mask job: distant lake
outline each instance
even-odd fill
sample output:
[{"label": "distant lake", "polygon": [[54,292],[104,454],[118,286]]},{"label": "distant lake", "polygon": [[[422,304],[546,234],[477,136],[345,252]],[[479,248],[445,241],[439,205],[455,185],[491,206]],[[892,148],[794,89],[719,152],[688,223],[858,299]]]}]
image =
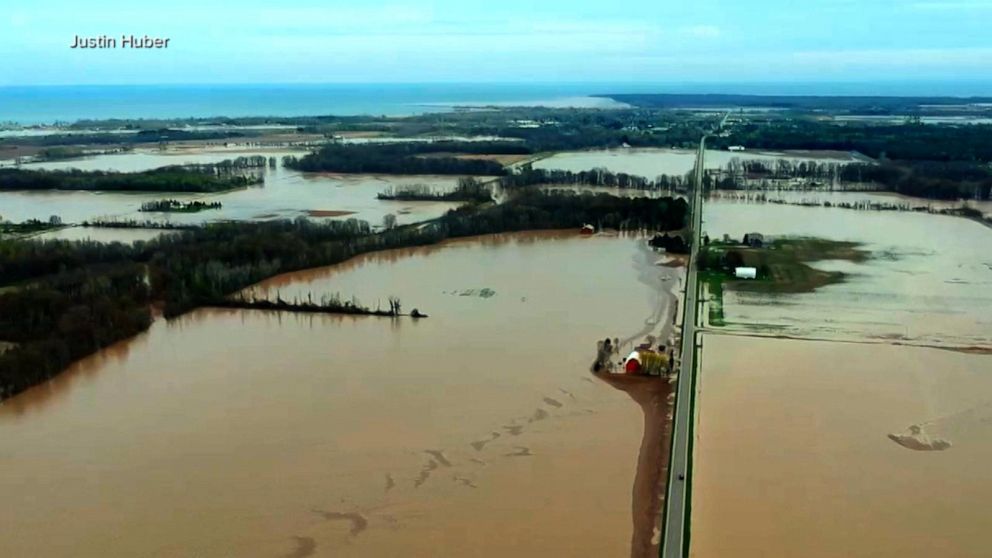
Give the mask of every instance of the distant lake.
[{"label": "distant lake", "polygon": [[450,110],[454,106],[506,105],[531,106],[614,108],[625,105],[594,95],[648,93],[722,93],[768,95],[933,95],[964,96],[992,94],[992,82],[984,81],[891,81],[872,83],[790,82],[772,83],[692,83],[688,82],[646,83],[605,82],[591,83],[540,83],[302,84],[141,85],[0,86],[0,123],[38,124],[85,119],[128,118],[164,118],[238,116],[371,115],[401,116]]},{"label": "distant lake", "polygon": [[592,94],[617,90],[620,86],[581,84],[293,84],[289,85],[236,85],[28,86],[0,87],[0,122],[38,124],[86,119],[131,118],[169,118],[235,116],[370,115],[402,116],[451,110],[452,106],[521,105],[568,107],[615,108],[627,105],[604,98],[591,97]]}]

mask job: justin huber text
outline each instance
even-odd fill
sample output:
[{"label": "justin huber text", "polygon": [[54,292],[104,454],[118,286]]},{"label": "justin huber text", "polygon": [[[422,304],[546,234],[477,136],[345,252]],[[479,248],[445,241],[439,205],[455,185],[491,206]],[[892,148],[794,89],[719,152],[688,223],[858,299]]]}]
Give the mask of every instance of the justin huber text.
[{"label": "justin huber text", "polygon": [[122,35],[119,40],[114,37],[103,35],[96,37],[82,37],[75,34],[74,41],[69,48],[76,49],[112,49],[121,48],[125,49],[129,48],[136,49],[154,49],[168,48],[171,38],[157,38],[146,35],[139,37],[132,35]]}]

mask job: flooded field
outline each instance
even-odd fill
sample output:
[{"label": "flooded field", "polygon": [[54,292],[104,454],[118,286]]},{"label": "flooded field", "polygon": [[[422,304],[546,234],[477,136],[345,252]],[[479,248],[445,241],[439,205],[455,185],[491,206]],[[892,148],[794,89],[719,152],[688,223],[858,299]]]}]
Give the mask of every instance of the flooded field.
[{"label": "flooded field", "polygon": [[[426,184],[439,190],[454,189],[458,177],[442,176],[342,175],[303,173],[282,167],[280,158],[277,168],[264,170],[264,184],[218,194],[134,193],[68,191],[24,191],[0,192],[0,216],[9,221],[18,222],[34,218],[44,220],[55,214],[68,224],[97,219],[147,221],[192,224],[224,220],[258,220],[307,216],[311,217],[358,218],[379,226],[386,214],[395,214],[400,224],[430,219],[441,215],[458,204],[443,202],[401,202],[376,200],[376,194],[390,186]],[[245,155],[285,156],[288,151],[197,151],[163,154],[150,152],[104,155],[78,160],[45,163],[39,165],[84,168],[88,170],[138,171],[170,164],[189,163],[208,163]],[[194,200],[222,202],[224,208],[194,213],[143,213],[138,211],[142,203],[165,198],[187,201]]]},{"label": "flooded field", "polygon": [[[976,557],[988,556],[988,503],[992,497],[992,478],[987,471],[992,455],[992,356],[965,354],[937,349],[754,338],[708,334],[704,337],[693,487],[691,556],[701,558],[779,556],[921,557],[937,556]],[[915,431],[940,451],[924,451],[894,441]]]},{"label": "flooded field", "polygon": [[171,322],[157,321],[148,333],[86,359],[68,372],[0,405],[1,475],[0,556],[179,555],[222,556],[654,556],[665,471],[669,385],[664,382],[609,385],[588,373],[598,338],[634,335],[651,328],[681,270],[651,266],[654,258],[637,238],[581,237],[571,232],[499,236],[368,255],[339,266],[278,277],[262,286],[285,296],[340,293],[373,305],[391,294],[431,316],[423,321],[204,310]]},{"label": "flooded field", "polygon": [[36,235],[30,238],[41,240],[64,240],[75,241],[80,240],[100,242],[116,242],[133,243],[139,241],[148,241],[156,238],[164,234],[174,234],[174,231],[157,229],[125,229],[90,227],[66,227]]},{"label": "flooded field", "polygon": [[[652,179],[660,175],[685,175],[693,169],[697,151],[681,149],[626,148],[616,149],[570,152],[563,152],[535,162],[532,167],[539,169],[558,169],[576,172],[598,168],[605,168],[613,172],[622,172],[646,177]],[[805,161],[812,160],[843,163],[858,161],[854,155],[843,152],[792,151],[778,152],[752,151],[738,152],[707,150],[706,157],[706,167],[713,169],[725,167],[732,159],[749,160],[769,160],[786,159],[794,161]]]},{"label": "flooded field", "polygon": [[812,190],[716,190],[708,194],[712,200],[758,202],[762,201],[792,204],[852,204],[856,205],[871,204],[881,204],[903,206],[911,208],[927,208],[934,211],[970,207],[982,212],[985,216],[992,216],[992,201],[966,200],[937,200],[908,196],[892,192],[854,191]]},{"label": "flooded field", "polygon": [[24,164],[19,167],[28,170],[62,170],[77,169],[87,171],[139,172],[167,166],[197,164],[213,164],[239,157],[258,156],[281,158],[288,155],[301,156],[308,152],[304,150],[278,149],[249,149],[242,146],[227,148],[218,146],[202,149],[139,149],[128,152],[96,155],[78,158]]},{"label": "flooded field", "polygon": [[724,292],[724,315],[730,329],[819,338],[863,339],[965,347],[992,348],[992,254],[987,250],[992,240],[992,228],[963,218],[902,212],[879,212],[791,206],[716,200],[704,204],[704,231],[714,238],[727,234],[738,239],[748,232],[760,232],[769,236],[809,236],[863,243],[872,256],[864,264],[825,261],[813,265],[819,269],[843,271],[852,274],[846,282],[822,288],[813,293],[785,296],[728,289]]}]

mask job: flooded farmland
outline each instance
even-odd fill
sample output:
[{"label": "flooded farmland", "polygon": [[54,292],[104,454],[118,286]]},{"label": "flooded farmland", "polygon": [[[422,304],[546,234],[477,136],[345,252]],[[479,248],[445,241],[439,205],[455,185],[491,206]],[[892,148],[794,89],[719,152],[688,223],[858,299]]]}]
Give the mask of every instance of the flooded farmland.
[{"label": "flooded farmland", "polygon": [[904,212],[881,212],[793,206],[716,199],[704,205],[704,230],[715,238],[760,232],[768,236],[807,236],[859,242],[871,255],[862,263],[828,261],[812,264],[817,268],[847,272],[846,281],[805,294],[780,295],[724,289],[723,308],[727,326],[712,329],[703,336],[694,458],[691,555],[700,558],[723,556],[987,556],[987,503],[992,493],[992,478],[986,473],[992,450],[992,260],[988,250],[992,229],[964,218]]},{"label": "flooded farmland", "polygon": [[[375,195],[387,188],[422,183],[439,190],[454,189],[458,177],[444,176],[344,175],[298,172],[281,166],[281,156],[301,152],[262,150],[255,151],[213,150],[180,151],[163,154],[152,150],[95,156],[78,160],[38,163],[39,168],[84,168],[88,170],[111,170],[135,172],[172,164],[213,163],[240,156],[257,155],[277,157],[277,167],[263,170],[263,184],[216,194],[92,192],[86,191],[0,191],[0,217],[13,222],[35,219],[46,220],[55,214],[67,223],[100,220],[130,220],[180,224],[195,224],[225,220],[259,220],[305,216],[320,218],[358,218],[378,226],[386,214],[395,214],[400,225],[437,217],[459,204],[444,202],[406,202],[377,200]],[[146,213],[138,211],[142,203],[164,198],[186,201],[222,202],[222,209],[190,213]]]},{"label": "flooded farmland", "polygon": [[715,239],[727,234],[738,239],[748,232],[760,232],[769,236],[807,236],[859,242],[870,252],[869,260],[861,264],[827,261],[814,264],[816,268],[850,273],[847,281],[822,288],[813,293],[784,296],[726,289],[722,304],[729,329],[764,332],[792,336],[910,342],[946,346],[992,348],[992,254],[988,250],[992,237],[992,228],[963,218],[903,212],[856,211],[834,208],[804,207],[717,200],[704,205],[704,231]]},{"label": "flooded farmland", "polygon": [[910,210],[921,210],[937,212],[943,210],[967,207],[980,211],[984,216],[992,216],[992,201],[972,200],[961,199],[957,200],[935,200],[904,195],[892,192],[872,191],[849,191],[822,189],[769,189],[767,190],[716,190],[708,194],[713,201],[744,201],[754,203],[768,203],[802,205],[838,205],[845,204],[857,207],[871,205],[892,206]]},{"label": "flooded farmland", "polygon": [[[988,555],[988,503],[992,497],[992,477],[987,473],[992,454],[992,357],[936,349],[708,335],[704,336],[693,487],[691,555],[697,558],[779,556],[923,557],[934,556],[977,557]],[[899,436],[918,425],[929,438],[951,444],[945,451],[920,451],[895,443],[890,436]]]},{"label": "flooded farmland", "polygon": [[149,332],[90,357],[56,378],[0,405],[0,437],[9,451],[1,450],[0,555],[403,556],[654,556],[664,473],[668,383],[609,385],[589,374],[596,339],[640,333],[670,295],[663,291],[678,284],[681,270],[655,266],[641,239],[578,235],[571,232],[495,236],[362,256],[342,265],[273,278],[261,288],[290,295],[342,293],[372,305],[392,294],[431,316],[425,320],[341,317],[202,309],[171,322],[158,320]]},{"label": "flooded farmland", "polygon": [[[559,153],[532,163],[535,169],[555,169],[576,172],[600,168],[605,168],[613,172],[622,172],[646,177],[652,179],[660,175],[685,175],[692,170],[696,157],[696,149],[623,148]],[[782,159],[797,161],[817,160],[823,162],[851,163],[859,160],[855,155],[844,152],[820,151],[792,151],[776,152],[756,151],[734,152],[714,150],[706,150],[706,168],[715,169],[725,167],[732,159],[747,160],[767,160],[771,161]]]}]

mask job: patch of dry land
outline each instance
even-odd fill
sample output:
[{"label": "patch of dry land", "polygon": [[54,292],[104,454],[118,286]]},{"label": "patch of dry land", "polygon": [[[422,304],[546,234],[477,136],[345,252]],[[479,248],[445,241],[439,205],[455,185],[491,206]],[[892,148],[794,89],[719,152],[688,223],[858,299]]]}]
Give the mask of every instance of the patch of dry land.
[{"label": "patch of dry land", "polygon": [[767,556],[930,557],[934,556],[979,557],[989,556],[989,503],[992,499],[992,357],[930,348],[707,335],[704,340],[693,484],[691,555],[699,558]]}]

